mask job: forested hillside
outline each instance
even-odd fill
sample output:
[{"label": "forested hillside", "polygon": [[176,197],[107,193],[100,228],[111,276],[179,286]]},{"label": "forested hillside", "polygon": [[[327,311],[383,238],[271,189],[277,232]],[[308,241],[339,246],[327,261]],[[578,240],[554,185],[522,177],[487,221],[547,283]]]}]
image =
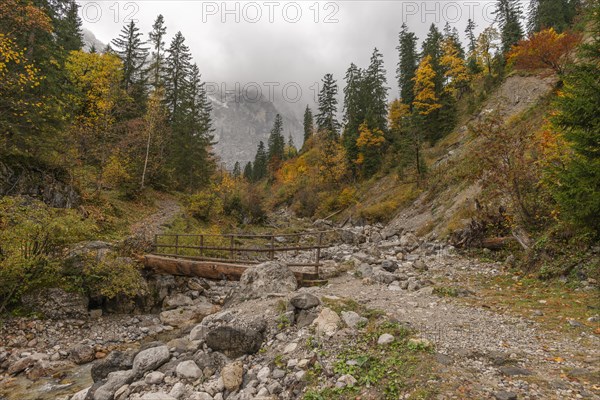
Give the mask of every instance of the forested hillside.
[{"label": "forested hillside", "polygon": [[[295,143],[283,134],[287,130],[281,115],[275,115],[268,141],[259,143],[254,161],[226,171],[216,167],[212,110],[199,67],[195,64],[182,32],[175,32],[167,44],[167,21],[158,14],[150,32],[141,32],[135,22],[128,22],[106,48],[84,51],[77,5],[69,0],[49,1],[5,0],[0,6],[0,156],[0,178],[2,242],[0,249],[3,280],[0,296],[6,304],[28,289],[27,279],[52,265],[50,276],[55,276],[65,246],[84,239],[119,236],[136,217],[136,206],[150,213],[159,192],[177,193],[187,210],[177,223],[182,230],[228,231],[265,223],[272,212],[287,206],[297,217],[332,218],[337,222],[384,223],[419,207],[431,208],[446,196],[469,199],[462,206],[448,204],[443,216],[415,228],[420,235],[434,232],[469,248],[497,239],[501,249],[515,237],[525,265],[538,269],[557,257],[584,253],[597,240],[600,227],[598,91],[598,2],[535,0],[527,11],[515,0],[498,0],[495,23],[475,35],[476,23],[470,20],[465,31],[432,24],[426,37],[418,39],[405,23],[399,28],[397,65],[384,66],[382,53],[375,47],[367,66],[350,64],[344,77],[324,74],[315,111],[307,106],[304,116],[304,143]],[[551,84],[549,91],[518,112],[503,114],[502,87],[518,77],[537,77]],[[548,275],[569,274],[584,255]],[[398,82],[386,82],[386,68],[396,68]],[[388,101],[397,86],[400,98]]]}]

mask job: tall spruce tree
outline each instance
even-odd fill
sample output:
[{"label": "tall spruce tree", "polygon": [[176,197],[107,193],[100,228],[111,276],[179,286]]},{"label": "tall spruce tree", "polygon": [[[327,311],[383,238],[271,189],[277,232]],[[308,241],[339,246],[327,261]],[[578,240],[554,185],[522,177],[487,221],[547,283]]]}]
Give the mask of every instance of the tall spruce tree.
[{"label": "tall spruce tree", "polygon": [[119,36],[111,41],[114,51],[121,59],[123,63],[123,87],[127,92],[131,92],[135,86],[143,85],[145,77],[144,74],[144,68],[148,53],[148,49],[142,39],[143,35],[132,19],[131,22],[123,27]]},{"label": "tall spruce tree", "polygon": [[285,155],[285,139],[283,133],[283,122],[282,118],[280,114],[276,114],[273,126],[271,130],[270,135],[268,139],[268,148],[267,152],[269,165],[274,172],[279,166]]},{"label": "tall spruce tree", "polygon": [[495,12],[497,21],[500,28],[500,34],[502,45],[502,50],[503,54],[507,54],[509,50],[523,38],[523,32],[520,21],[521,15],[521,8],[518,0],[498,0]]},{"label": "tall spruce tree", "polygon": [[399,35],[399,45],[396,47],[399,52],[399,60],[397,68],[397,76],[400,93],[400,99],[403,103],[412,107],[412,103],[414,100],[414,78],[418,63],[418,56],[416,48],[418,38],[416,36],[413,32],[409,32],[406,24],[404,23]]},{"label": "tall spruce tree", "polygon": [[345,77],[346,85],[343,90],[344,94],[344,114],[343,118],[344,124],[344,129],[342,137],[342,141],[346,151],[346,155],[353,172],[355,172],[354,163],[358,156],[358,149],[356,143],[359,136],[359,128],[365,119],[366,115],[365,98],[365,87],[363,75],[363,71],[352,62],[346,73]]},{"label": "tall spruce tree", "polygon": [[303,139],[303,144],[302,148],[304,149],[305,148],[308,141],[312,136],[314,131],[314,123],[312,111],[307,104],[304,114],[303,121],[304,136]]},{"label": "tall spruce tree", "polygon": [[164,38],[166,34],[166,28],[164,25],[164,17],[159,13],[152,27],[152,30],[149,34],[150,43],[152,48],[150,63],[148,68],[149,82],[153,89],[155,90],[162,85],[162,77],[165,60],[165,45]]},{"label": "tall spruce tree", "polygon": [[180,31],[173,38],[170,45],[165,62],[165,90],[166,88],[165,100],[167,108],[172,115],[176,115],[184,97],[183,94],[186,84],[186,80],[190,70],[191,54],[189,49],[185,43],[185,39]]},{"label": "tall spruce tree", "polygon": [[239,179],[240,178],[242,173],[241,168],[239,161],[236,161],[233,168],[232,175],[235,179]]},{"label": "tall spruce tree", "polygon": [[253,179],[253,169],[252,162],[247,162],[244,168],[243,173],[243,178],[247,181],[252,181]]},{"label": "tall spruce tree", "polygon": [[482,71],[477,61],[477,39],[474,31],[476,27],[476,23],[471,19],[469,19],[465,30],[467,41],[467,66],[471,74],[476,74]]},{"label": "tall spruce tree", "polygon": [[252,166],[252,177],[254,181],[259,181],[267,176],[268,168],[268,156],[263,141],[260,141],[258,145],[256,154],[254,162]]},{"label": "tall spruce tree", "polygon": [[364,86],[366,102],[365,106],[365,121],[371,130],[377,129],[385,133],[387,130],[387,95],[388,91],[386,73],[383,62],[383,56],[376,47],[372,54],[369,67],[366,69],[364,77]]},{"label": "tall spruce tree", "polygon": [[79,6],[74,0],[68,3],[63,5],[65,9],[64,12],[64,16],[57,25],[56,30],[61,47],[66,51],[80,50],[83,46],[83,40],[81,28],[81,20],[79,17]]},{"label": "tall spruce tree", "polygon": [[339,123],[336,118],[338,101],[337,100],[338,87],[337,83],[334,79],[332,74],[326,74],[322,81],[323,85],[318,96],[318,113],[316,117],[317,127],[319,131],[326,132],[327,137],[331,139],[337,140],[339,133]]}]

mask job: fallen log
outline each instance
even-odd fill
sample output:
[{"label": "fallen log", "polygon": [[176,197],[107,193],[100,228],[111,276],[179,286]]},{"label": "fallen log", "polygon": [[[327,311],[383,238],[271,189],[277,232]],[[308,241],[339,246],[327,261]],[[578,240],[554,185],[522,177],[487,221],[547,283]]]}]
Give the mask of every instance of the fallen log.
[{"label": "fallen log", "polygon": [[[148,254],[142,257],[143,264],[158,274],[166,274],[184,276],[199,277],[216,280],[226,279],[238,281],[243,273],[251,265],[244,265],[221,262],[187,259],[183,258],[167,257]],[[299,283],[318,280],[318,274],[301,271],[293,271]]]}]

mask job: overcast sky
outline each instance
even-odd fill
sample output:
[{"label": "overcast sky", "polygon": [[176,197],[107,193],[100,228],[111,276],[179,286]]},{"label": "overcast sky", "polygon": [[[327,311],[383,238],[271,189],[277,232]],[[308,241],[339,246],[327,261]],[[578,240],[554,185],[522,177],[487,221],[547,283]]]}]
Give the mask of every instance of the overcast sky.
[{"label": "overcast sky", "polygon": [[168,32],[167,47],[171,37],[178,31],[182,32],[205,81],[218,83],[228,89],[234,89],[236,81],[242,87],[259,86],[264,96],[269,96],[269,87],[273,87],[278,98],[286,86],[289,100],[297,100],[297,87],[301,88],[303,97],[297,101],[301,107],[311,101],[315,87],[325,73],[331,72],[338,81],[342,92],[344,72],[352,61],[360,67],[366,67],[374,47],[383,52],[391,97],[397,97],[398,93],[395,72],[398,56],[396,48],[401,25],[405,21],[421,40],[425,37],[431,23],[436,23],[441,30],[446,21],[457,27],[462,37],[468,17],[473,17],[477,22],[479,32],[491,23],[494,1],[337,1],[333,2],[289,1],[224,2],[147,0],[143,1],[79,1],[84,27],[92,31],[105,44],[117,36],[122,26],[132,17],[146,37],[157,14],[163,14]]}]

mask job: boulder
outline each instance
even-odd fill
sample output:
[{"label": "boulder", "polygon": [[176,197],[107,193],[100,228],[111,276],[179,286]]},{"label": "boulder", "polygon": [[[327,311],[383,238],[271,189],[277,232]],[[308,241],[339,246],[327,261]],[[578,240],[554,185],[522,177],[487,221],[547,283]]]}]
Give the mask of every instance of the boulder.
[{"label": "boulder", "polygon": [[163,381],[165,374],[159,371],[153,371],[146,375],[145,379],[144,377],[144,382],[149,385],[157,385],[163,382]]},{"label": "boulder", "polygon": [[320,303],[319,299],[315,296],[309,293],[302,293],[295,296],[290,299],[290,304],[295,308],[301,310],[307,310],[315,307],[319,305]]},{"label": "boulder", "polygon": [[383,284],[388,285],[394,281],[399,279],[398,278],[398,277],[392,273],[391,273],[380,268],[374,268],[373,270],[373,274],[371,277],[372,281]]},{"label": "boulder", "polygon": [[298,285],[295,275],[288,267],[281,263],[271,261],[247,268],[241,276],[240,281],[239,289],[236,296],[244,299],[259,298],[270,293],[287,293],[295,291]]},{"label": "boulder", "polygon": [[221,372],[221,376],[223,383],[224,387],[229,391],[233,392],[239,389],[243,382],[243,365],[241,361],[235,361],[235,362],[228,364],[223,368]]},{"label": "boulder", "polygon": [[175,309],[181,307],[189,306],[193,304],[193,300],[189,297],[180,293],[177,293],[164,299],[163,304],[163,309],[168,310]]},{"label": "boulder", "polygon": [[165,344],[161,346],[153,347],[142,351],[138,353],[135,357],[133,361],[133,369],[137,375],[142,375],[146,372],[151,370],[155,370],[170,359],[170,353],[168,348]]},{"label": "boulder", "polygon": [[386,271],[392,273],[398,270],[398,265],[395,261],[389,260],[384,260],[381,264],[381,268]]},{"label": "boulder", "polygon": [[117,371],[109,373],[106,382],[96,389],[93,394],[93,400],[112,400],[116,391],[123,386],[128,384],[132,382],[135,376],[134,370],[129,370],[127,371]]},{"label": "boulder", "polygon": [[324,308],[316,319],[311,324],[315,326],[316,334],[320,336],[325,336],[330,337],[334,335],[340,327],[342,322],[339,316],[334,311],[329,308]]},{"label": "boulder", "polygon": [[22,297],[23,306],[42,314],[47,318],[52,319],[87,319],[88,315],[88,298],[81,293],[75,292],[70,293],[58,288],[49,288],[40,290]]},{"label": "boulder", "polygon": [[420,243],[418,238],[413,234],[409,232],[406,232],[400,239],[400,245],[409,251],[411,251],[417,248],[418,248]]},{"label": "boulder", "polygon": [[180,308],[164,311],[160,313],[160,321],[164,324],[176,327],[184,327],[200,321],[205,317],[218,311],[219,311],[219,307],[207,302],[201,302],[193,306],[182,307]]},{"label": "boulder", "polygon": [[132,368],[134,356],[135,355],[134,351],[112,351],[108,356],[103,359],[96,361],[92,366],[91,371],[91,375],[94,382],[99,382],[105,379],[109,373],[121,370],[127,370]]},{"label": "boulder", "polygon": [[95,350],[91,346],[83,345],[77,345],[70,350],[69,355],[69,359],[76,364],[81,365],[95,360]]},{"label": "boulder", "polygon": [[393,335],[385,333],[380,336],[377,341],[378,345],[386,345],[392,343],[395,339],[395,337]]},{"label": "boulder", "polygon": [[177,365],[176,370],[176,375],[180,378],[185,379],[189,379],[194,380],[202,377],[202,372],[195,362],[192,360],[188,360],[182,362]]},{"label": "boulder", "polygon": [[12,375],[16,375],[25,370],[28,368],[32,367],[36,362],[36,361],[33,357],[29,356],[20,359],[11,365],[8,369],[8,374]]},{"label": "boulder", "polygon": [[260,348],[264,339],[267,326],[266,321],[261,319],[253,321],[244,321],[238,319],[227,325],[222,325],[208,328],[205,338],[206,345],[213,350],[220,351],[229,356],[236,358],[245,354],[255,354]]}]

